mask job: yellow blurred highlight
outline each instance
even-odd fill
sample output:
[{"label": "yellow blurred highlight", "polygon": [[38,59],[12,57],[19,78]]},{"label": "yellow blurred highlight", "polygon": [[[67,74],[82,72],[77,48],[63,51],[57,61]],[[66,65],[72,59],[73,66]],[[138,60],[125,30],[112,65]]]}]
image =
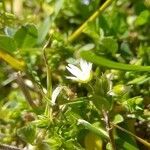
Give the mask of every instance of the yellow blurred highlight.
[{"label": "yellow blurred highlight", "polygon": [[85,149],[88,150],[102,150],[103,146],[103,142],[101,138],[93,133],[91,132],[90,132],[86,135],[85,139],[84,143],[85,141]]},{"label": "yellow blurred highlight", "polygon": [[12,67],[15,69],[23,71],[25,68],[25,62],[23,60],[19,60],[15,58],[7,53],[0,51],[0,58],[1,58],[6,62]]}]

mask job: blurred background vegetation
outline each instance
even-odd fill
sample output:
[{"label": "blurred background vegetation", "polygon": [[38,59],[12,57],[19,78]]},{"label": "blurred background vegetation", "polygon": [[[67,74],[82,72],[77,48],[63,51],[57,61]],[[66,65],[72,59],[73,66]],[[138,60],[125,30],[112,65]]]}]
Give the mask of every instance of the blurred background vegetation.
[{"label": "blurred background vegetation", "polygon": [[[92,51],[98,56],[104,57],[115,62],[135,65],[150,66],[150,0],[115,0],[94,20],[88,23],[86,27],[78,37],[69,43],[68,40],[74,31],[78,28],[98,9],[107,1],[103,0],[0,0],[0,139],[1,147],[11,145],[21,149],[58,150],[98,150],[111,149],[109,140],[102,137],[91,131],[86,127],[77,124],[77,120],[81,118],[89,122],[94,127],[105,129],[105,123],[103,120],[103,116],[95,105],[89,100],[90,92],[86,84],[76,83],[66,79],[67,72],[65,67],[69,63],[76,64],[76,59],[80,58],[80,53],[84,51]],[[112,75],[113,91],[117,96],[111,98],[113,102],[112,106],[109,110],[111,122],[127,130],[145,141],[150,142],[150,72],[132,71],[126,69],[126,71],[113,69],[104,65],[100,66],[93,64],[93,75],[102,80],[101,76],[105,74],[107,76]],[[137,138],[115,127],[114,132],[117,150],[147,150],[150,145],[149,143],[140,142]],[[59,85],[66,86],[58,97],[56,107],[49,106],[50,102],[51,88],[54,89]],[[99,105],[104,105],[102,100]],[[50,82],[47,77],[52,80]],[[105,82],[101,85],[105,86]],[[95,83],[92,83],[93,88]]]}]

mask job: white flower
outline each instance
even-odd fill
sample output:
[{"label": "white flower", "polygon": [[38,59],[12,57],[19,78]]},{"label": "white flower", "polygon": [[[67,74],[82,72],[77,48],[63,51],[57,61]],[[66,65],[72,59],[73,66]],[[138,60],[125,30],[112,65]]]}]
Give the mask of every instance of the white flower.
[{"label": "white flower", "polygon": [[67,68],[66,66],[67,70],[74,76],[67,76],[67,78],[72,80],[84,83],[87,83],[90,79],[91,81],[92,73],[92,63],[89,63],[82,59],[80,59],[80,68],[74,65],[70,64],[68,64]]}]

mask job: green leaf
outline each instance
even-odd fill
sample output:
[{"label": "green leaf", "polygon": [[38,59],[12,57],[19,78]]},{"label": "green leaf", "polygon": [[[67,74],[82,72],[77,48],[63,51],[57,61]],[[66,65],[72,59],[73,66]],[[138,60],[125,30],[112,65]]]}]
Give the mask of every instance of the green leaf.
[{"label": "green leaf", "polygon": [[50,17],[46,17],[43,23],[41,23],[38,29],[38,37],[37,44],[40,44],[45,40],[46,36],[48,33],[50,29],[52,22],[52,18]]},{"label": "green leaf", "polygon": [[148,10],[144,10],[144,12],[143,10],[137,18],[135,22],[136,25],[139,26],[143,25],[149,22],[150,14],[150,12]]},{"label": "green leaf", "polygon": [[137,97],[130,98],[123,102],[122,105],[123,106],[129,111],[132,112],[137,112],[142,110],[143,106],[143,98],[139,96],[135,96]]},{"label": "green leaf", "polygon": [[58,0],[55,2],[55,6],[54,13],[55,11],[55,16],[57,16],[61,9],[63,5],[64,1],[65,0]]},{"label": "green leaf", "polygon": [[99,136],[103,138],[108,139],[109,137],[107,133],[104,129],[100,128],[98,128],[92,125],[88,122],[82,119],[78,119],[78,124],[81,124],[82,125],[89,130]]},{"label": "green leaf", "polygon": [[0,50],[2,50],[6,52],[11,53],[17,50],[16,44],[13,38],[3,35],[0,35]]},{"label": "green leaf", "polygon": [[35,26],[30,24],[23,26],[19,29],[17,31],[14,36],[15,41],[16,40],[18,48],[29,48],[33,47],[36,43],[38,36],[38,32]]},{"label": "green leaf", "polygon": [[111,108],[111,101],[110,101],[104,97],[96,95],[93,95],[91,99],[97,109],[100,110],[105,109],[110,110]]},{"label": "green leaf", "polygon": [[94,49],[93,48],[96,46],[92,43],[88,43],[90,44],[87,44],[83,46],[78,50],[83,51]]},{"label": "green leaf", "polygon": [[41,23],[38,29],[39,36],[38,37],[37,44],[39,45],[40,44],[45,40],[46,36],[48,33],[52,24],[53,21],[54,23],[54,21],[61,9],[63,5],[64,1],[65,0],[59,0],[55,2],[54,7],[54,14],[51,16],[46,17],[43,23]]},{"label": "green leaf", "polygon": [[46,140],[43,141],[45,142],[52,147],[50,148],[52,149],[57,149],[62,145],[62,141],[61,136],[60,138],[58,134],[55,134]]},{"label": "green leaf", "polygon": [[134,65],[126,64],[115,62],[103,57],[104,56],[99,56],[91,52],[87,51],[82,51],[80,54],[82,58],[95,64],[99,66],[102,66],[113,69],[125,70],[136,71],[150,71],[150,66],[144,66]]},{"label": "green leaf", "polygon": [[[117,148],[119,149],[128,150],[139,150],[139,148],[137,146],[135,139],[130,135],[120,130],[117,130],[117,136],[118,136],[116,140],[115,140]],[[123,128],[127,129],[128,131],[128,128],[126,124],[125,123],[121,123]]]},{"label": "green leaf", "polygon": [[133,53],[130,49],[129,43],[125,42],[122,42],[120,47],[121,51],[124,55],[128,55],[133,56]]},{"label": "green leaf", "polygon": [[50,145],[47,144],[49,143],[43,142],[39,143],[38,143],[36,147],[36,150],[50,150],[51,149]]},{"label": "green leaf", "polygon": [[139,85],[144,83],[150,80],[150,77],[147,77],[147,75],[143,75],[143,76],[138,77],[128,82],[128,84],[135,84]]},{"label": "green leaf", "polygon": [[44,116],[40,115],[39,116],[38,115],[39,119],[35,120],[35,122],[39,128],[43,128],[49,126],[50,122],[49,118],[43,115]]},{"label": "green leaf", "polygon": [[113,120],[113,123],[117,124],[123,122],[124,120],[125,119],[121,116],[123,115],[117,114],[116,114]]},{"label": "green leaf", "polygon": [[31,125],[29,125],[24,127],[23,127],[17,130],[17,135],[24,141],[31,144],[33,143],[35,138],[36,132],[35,127]]},{"label": "green leaf", "polygon": [[132,143],[128,140],[129,136],[128,135],[126,139],[125,136],[123,139],[119,139],[117,142],[118,147],[119,145],[123,145],[119,148],[121,149],[121,147],[125,150],[139,150],[136,145]]},{"label": "green leaf", "polygon": [[104,37],[101,42],[102,47],[106,52],[114,54],[117,52],[118,48],[118,44],[116,40],[111,37]]}]

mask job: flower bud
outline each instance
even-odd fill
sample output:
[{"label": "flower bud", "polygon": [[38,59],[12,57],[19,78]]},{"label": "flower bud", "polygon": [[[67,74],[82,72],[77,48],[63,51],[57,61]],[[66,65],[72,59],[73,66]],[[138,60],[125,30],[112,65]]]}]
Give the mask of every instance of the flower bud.
[{"label": "flower bud", "polygon": [[119,85],[114,86],[112,90],[112,91],[116,96],[120,96],[123,95],[128,91],[128,87],[122,84],[117,84]]}]

